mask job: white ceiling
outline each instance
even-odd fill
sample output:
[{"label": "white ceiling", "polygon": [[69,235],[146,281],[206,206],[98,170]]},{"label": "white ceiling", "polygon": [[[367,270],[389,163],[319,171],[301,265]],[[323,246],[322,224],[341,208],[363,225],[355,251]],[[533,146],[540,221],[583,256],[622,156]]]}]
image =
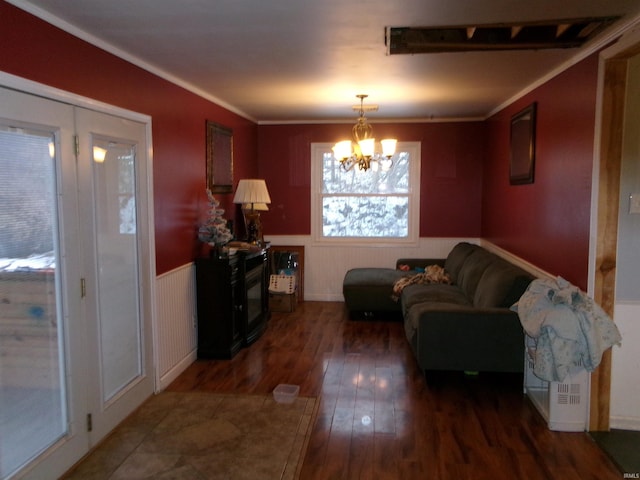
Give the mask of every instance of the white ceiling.
[{"label": "white ceiling", "polygon": [[[351,106],[357,103],[356,94],[363,93],[370,95],[366,102],[379,105],[379,111],[366,115],[373,121],[384,119],[409,120],[464,118],[483,118],[546,76],[638,20],[640,0],[248,0],[13,0],[7,1],[198,93],[250,119],[263,123],[345,120],[356,118]],[[387,56],[384,38],[385,26],[436,26],[505,23],[624,14],[626,16],[597,39],[579,49],[450,53]]]}]

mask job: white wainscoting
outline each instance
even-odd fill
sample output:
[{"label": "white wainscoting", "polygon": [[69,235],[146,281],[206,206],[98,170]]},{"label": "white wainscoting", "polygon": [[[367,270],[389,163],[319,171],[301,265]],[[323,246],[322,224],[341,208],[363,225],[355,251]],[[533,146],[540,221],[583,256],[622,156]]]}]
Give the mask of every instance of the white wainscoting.
[{"label": "white wainscoting", "polygon": [[611,409],[610,424],[611,428],[635,430],[640,430],[640,384],[638,380],[638,373],[640,369],[640,357],[638,353],[638,345],[640,345],[640,302],[617,302],[614,308],[614,318],[622,336],[621,346],[614,346],[612,356],[611,401]]},{"label": "white wainscoting", "polygon": [[304,290],[304,300],[311,301],[343,301],[342,285],[345,274],[351,268],[374,267],[395,268],[397,258],[445,258],[454,246],[461,241],[466,241],[477,244],[480,240],[476,238],[420,238],[417,246],[396,247],[382,246],[327,246],[314,243],[311,236],[266,236],[265,239],[275,246],[284,245],[305,245]]},{"label": "white wainscoting", "polygon": [[197,339],[197,325],[195,267],[194,263],[189,263],[156,277],[156,310],[157,314],[156,331],[157,367],[156,390],[160,391],[165,388],[196,359]]}]

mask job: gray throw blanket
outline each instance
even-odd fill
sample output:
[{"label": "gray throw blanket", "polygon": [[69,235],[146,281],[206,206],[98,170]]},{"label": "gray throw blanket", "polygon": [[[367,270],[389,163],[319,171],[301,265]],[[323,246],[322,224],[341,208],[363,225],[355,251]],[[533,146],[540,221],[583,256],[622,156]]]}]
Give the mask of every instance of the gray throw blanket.
[{"label": "gray throw blanket", "polygon": [[535,279],[519,300],[511,309],[517,312],[523,327],[527,334],[535,340],[534,374],[543,380],[562,382],[572,368],[582,365],[588,371],[593,371],[600,363],[602,355],[607,349],[621,342],[621,336],[617,327],[608,316],[586,293],[559,276],[556,280],[548,279]]}]

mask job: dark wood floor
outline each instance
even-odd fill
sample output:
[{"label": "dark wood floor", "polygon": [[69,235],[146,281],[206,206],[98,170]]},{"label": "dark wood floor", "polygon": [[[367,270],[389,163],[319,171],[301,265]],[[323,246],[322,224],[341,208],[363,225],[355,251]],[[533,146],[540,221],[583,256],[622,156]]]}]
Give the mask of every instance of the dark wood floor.
[{"label": "dark wood floor", "polygon": [[523,394],[520,376],[480,374],[476,377],[453,373],[430,376],[425,380],[411,355],[400,321],[349,321],[343,302],[304,302],[291,314],[273,313],[264,336],[228,361],[196,361],[167,390],[254,393],[268,394],[280,383],[300,384],[300,395],[320,397],[320,407],[301,474],[300,479],[419,479],[442,480],[465,479],[530,479],[595,480],[620,479],[622,474],[586,433],[551,432]]}]

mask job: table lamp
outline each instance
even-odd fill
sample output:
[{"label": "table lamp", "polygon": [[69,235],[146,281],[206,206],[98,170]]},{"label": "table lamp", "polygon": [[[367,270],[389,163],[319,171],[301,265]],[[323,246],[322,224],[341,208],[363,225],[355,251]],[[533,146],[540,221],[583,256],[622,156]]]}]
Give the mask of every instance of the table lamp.
[{"label": "table lamp", "polygon": [[265,180],[261,179],[243,179],[239,181],[233,201],[234,203],[243,205],[242,209],[244,214],[247,233],[247,242],[253,244],[263,244],[262,231],[260,221],[260,211],[264,211],[268,210],[267,204],[271,203]]}]

